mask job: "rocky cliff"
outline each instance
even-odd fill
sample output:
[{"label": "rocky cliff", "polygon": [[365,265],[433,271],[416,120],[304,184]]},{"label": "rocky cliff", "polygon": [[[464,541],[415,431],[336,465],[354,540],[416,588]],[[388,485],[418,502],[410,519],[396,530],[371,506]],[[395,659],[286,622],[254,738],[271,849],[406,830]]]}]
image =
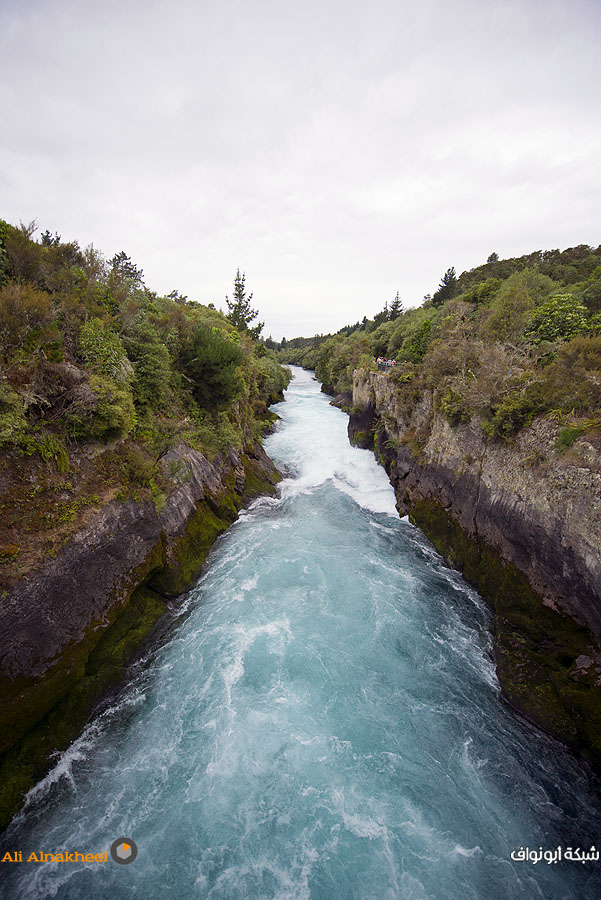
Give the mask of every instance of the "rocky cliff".
[{"label": "rocky cliff", "polygon": [[274,493],[279,474],[258,443],[251,443],[242,454],[230,449],[212,461],[182,442],[167,453],[160,464],[173,487],[160,513],[152,502],[112,501],[88,517],[82,529],[69,540],[57,557],[22,579],[3,598],[0,607],[0,688],[3,700],[0,716],[0,777],[2,785],[0,824],[6,824],[18,806],[24,792],[44,769],[49,753],[73,739],[106,691],[123,679],[129,662],[178,595],[192,586],[214,540],[234,521],[242,504],[264,492]]},{"label": "rocky cliff", "polygon": [[399,511],[420,526],[451,565],[460,569],[492,605],[497,670],[506,699],[524,715],[586,755],[597,767],[601,767],[601,485],[601,453],[593,438],[580,437],[566,453],[557,448],[558,424],[541,417],[509,442],[487,438],[477,419],[455,426],[434,409],[430,392],[414,395],[388,375],[359,370],[355,371],[349,435],[357,445],[374,448],[395,489]]}]

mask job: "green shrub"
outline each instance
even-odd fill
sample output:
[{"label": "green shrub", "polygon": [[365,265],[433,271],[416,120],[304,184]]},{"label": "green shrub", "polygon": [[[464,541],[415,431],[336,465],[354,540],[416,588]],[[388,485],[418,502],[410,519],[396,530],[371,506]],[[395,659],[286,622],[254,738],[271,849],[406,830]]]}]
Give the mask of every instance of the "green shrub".
[{"label": "green shrub", "polygon": [[151,491],[151,497],[157,513],[160,514],[165,507],[167,502],[167,496],[156,483],[153,479],[149,483]]},{"label": "green shrub", "polygon": [[290,370],[283,368],[271,355],[265,355],[254,360],[254,369],[257,393],[262,397],[266,399],[268,403],[277,401],[281,393],[287,386],[291,378]]},{"label": "green shrub", "polygon": [[361,355],[359,360],[358,367],[367,371],[377,371],[377,366],[375,362],[374,364],[373,357],[369,354],[366,353]]},{"label": "green shrub", "polygon": [[181,485],[187,483],[191,480],[193,472],[189,464],[182,459],[175,459],[168,462],[168,470],[169,478]]},{"label": "green shrub", "polygon": [[19,444],[27,429],[27,421],[25,415],[25,406],[22,397],[7,384],[0,382],[0,445],[10,443]]},{"label": "green shrub", "polygon": [[423,359],[425,355],[432,338],[433,325],[431,319],[427,319],[420,324],[416,331],[410,334],[405,340],[397,355],[398,359],[412,362],[416,364],[420,363]]},{"label": "green shrub", "polygon": [[414,366],[408,363],[404,365],[398,365],[392,368],[389,374],[389,378],[397,384],[407,384],[414,380],[416,373]]},{"label": "green shrub", "polygon": [[577,295],[577,299],[585,306],[590,313],[598,313],[601,309],[601,265],[593,272],[591,276],[582,286]]},{"label": "green shrub", "polygon": [[461,295],[461,299],[465,302],[470,303],[482,304],[489,303],[494,297],[503,282],[497,278],[490,278],[473,286],[467,290]]},{"label": "green shrub", "polygon": [[84,410],[80,409],[68,412],[66,416],[68,434],[72,438],[79,441],[91,440],[106,441],[122,438],[132,430],[136,423],[136,417],[131,390],[123,385],[115,383],[112,379],[98,375],[91,375],[89,384],[95,403],[93,407]]},{"label": "green shrub", "polygon": [[451,388],[447,388],[437,399],[437,407],[447,418],[452,425],[469,422],[472,416],[473,411],[466,403],[464,398],[458,393]]},{"label": "green shrub", "polygon": [[241,393],[243,385],[237,368],[245,359],[240,345],[229,339],[226,331],[201,325],[196,327],[183,353],[184,372],[192,379],[192,392],[195,399],[202,408],[210,410],[225,406]]},{"label": "green shrub", "polygon": [[571,294],[562,294],[551,297],[543,302],[535,311],[530,321],[527,336],[531,340],[537,344],[546,341],[554,342],[567,340],[574,336],[587,330],[586,308],[579,303]]},{"label": "green shrub", "polygon": [[569,412],[573,410],[580,414],[595,413],[601,409],[601,335],[579,335],[561,346],[550,364],[544,369],[543,382],[544,397],[547,409],[557,408]]},{"label": "green shrub", "polygon": [[151,484],[155,469],[155,462],[140,450],[134,447],[128,450],[125,456],[125,467],[128,480],[142,486],[147,486]]},{"label": "green shrub", "polygon": [[513,433],[522,427],[530,425],[535,415],[541,411],[541,404],[534,391],[522,388],[518,388],[510,392],[494,410],[491,416],[483,420],[482,427],[486,434],[491,437],[498,437],[509,439]]},{"label": "green shrub", "polygon": [[8,282],[0,291],[0,349],[5,360],[33,353],[48,341],[53,342],[60,341],[60,334],[52,320],[53,312],[50,297],[43,291],[39,290],[30,284],[22,284],[15,282]]},{"label": "green shrub", "polygon": [[515,273],[506,280],[498,291],[490,309],[490,313],[484,321],[482,328],[482,335],[489,340],[496,341],[515,341],[520,338],[532,312],[535,306],[522,273]]},{"label": "green shrub", "polygon": [[196,449],[206,454],[209,458],[213,458],[218,452],[226,450],[230,447],[241,447],[244,439],[242,429],[231,422],[228,416],[227,410],[208,411],[200,409],[192,400],[189,406],[190,417],[192,421],[192,426],[185,436],[188,443]]},{"label": "green shrub", "polygon": [[556,440],[556,447],[560,452],[571,448],[579,437],[601,426],[601,421],[597,420],[585,422],[563,427],[560,431]]},{"label": "green shrub", "polygon": [[395,324],[397,320],[387,321],[378,326],[374,331],[370,333],[370,339],[371,352],[370,356],[381,357],[386,357],[390,340],[393,333]]},{"label": "green shrub", "polygon": [[556,446],[558,450],[565,450],[571,448],[577,439],[582,435],[583,431],[579,426],[569,426],[561,429],[556,440]]},{"label": "green shrub", "polygon": [[59,473],[66,474],[69,470],[70,464],[68,452],[62,440],[56,435],[50,433],[41,436],[38,440],[39,452],[44,462],[47,463],[54,460]]},{"label": "green shrub", "polygon": [[171,362],[168,350],[161,340],[156,328],[143,314],[139,314],[124,335],[123,343],[134,368],[132,387],[136,404],[156,409],[162,408],[167,402],[171,377]]},{"label": "green shrub", "polygon": [[132,370],[123,344],[118,334],[100,318],[92,318],[82,325],[79,335],[79,347],[80,353],[88,366],[95,374],[108,377],[119,384],[127,384],[130,379]]}]

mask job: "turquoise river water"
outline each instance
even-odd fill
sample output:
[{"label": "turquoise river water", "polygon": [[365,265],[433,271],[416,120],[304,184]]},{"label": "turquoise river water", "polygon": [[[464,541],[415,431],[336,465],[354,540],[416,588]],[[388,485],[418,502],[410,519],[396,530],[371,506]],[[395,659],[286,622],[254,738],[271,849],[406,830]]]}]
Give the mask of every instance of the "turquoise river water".
[{"label": "turquoise river water", "polygon": [[285,402],[274,407],[283,420],[266,442],[267,453],[288,473],[277,498],[256,501],[214,547],[205,570],[164,640],[139,664],[129,684],[102,711],[35,789],[2,842],[28,855],[31,851],[104,851],[119,835],[134,838],[139,856],[129,865],[101,862],[2,863],[0,898],[77,900],[195,898],[210,900],[406,900],[597,899],[601,896],[601,862],[548,862],[537,853],[599,846],[601,819],[593,781],[586,767],[503,705],[490,653],[489,614],[481,598],[444,564],[418,530],[396,513],[392,488],[371,453],[350,447],[346,434],[347,416],[330,405],[309,373],[297,369]]}]

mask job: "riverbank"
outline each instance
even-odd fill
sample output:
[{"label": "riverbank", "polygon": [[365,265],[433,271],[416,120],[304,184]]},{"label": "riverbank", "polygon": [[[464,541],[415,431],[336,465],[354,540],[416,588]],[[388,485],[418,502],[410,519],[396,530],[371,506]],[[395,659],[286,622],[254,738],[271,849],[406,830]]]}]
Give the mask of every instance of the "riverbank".
[{"label": "riverbank", "polygon": [[5,836],[5,848],[107,848],[121,833],[131,836],[140,851],[133,866],[6,862],[0,883],[0,899],[127,900],[133,889],[150,900],[200,895],[219,900],[289,897],[334,898],[414,896],[472,900],[598,898],[598,863],[534,865],[519,860],[519,846],[589,848],[601,825],[589,767],[500,703],[487,629],[491,616],[482,598],[444,565],[421,532],[399,517],[389,479],[372,454],[349,445],[346,416],[332,407],[309,373],[296,371],[283,405],[276,407],[282,423],[265,441],[266,451],[282,471],[295,473],[281,482],[276,496],[254,503],[218,542],[177,623],[115,699],[56,763]]},{"label": "riverbank", "polygon": [[262,493],[273,494],[280,475],[257,441],[250,441],[242,451],[231,448],[212,461],[181,441],[161,459],[162,474],[172,488],[160,513],[151,501],[114,500],[95,510],[55,557],[19,581],[3,598],[0,637],[0,683],[3,699],[0,715],[0,780],[1,785],[0,826],[5,827],[21,804],[24,793],[46,771],[50,754],[67,746],[77,735],[99,702],[125,679],[129,666],[181,593],[193,586],[214,540],[229,527],[245,504]]},{"label": "riverbank", "polygon": [[279,475],[264,453],[259,441],[275,420],[268,406],[281,400],[290,376],[263,340],[246,296],[245,277],[238,269],[227,314],[173,291],[162,297],[145,284],[142,271],[123,250],[109,260],[91,244],[82,250],[77,241],[63,242],[58,234],[34,240],[35,224],[16,227],[0,219],[0,692],[0,828],[7,823],[26,791],[48,766],[49,755],[64,748],[77,734],[99,702],[125,678],[130,663],[179,596],[193,585],[214,540],[235,520],[242,505],[262,492],[272,492]]},{"label": "riverbank", "polygon": [[597,445],[582,436],[566,454],[558,448],[559,425],[541,417],[510,442],[490,440],[475,421],[454,426],[434,408],[428,391],[406,403],[393,380],[379,373],[356,370],[354,376],[348,435],[355,445],[373,449],[388,474],[396,494],[398,509],[422,529],[450,566],[460,570],[468,582],[477,588],[494,610],[492,630],[497,671],[505,699],[523,715],[582,755],[601,772],[601,517],[601,457]]}]

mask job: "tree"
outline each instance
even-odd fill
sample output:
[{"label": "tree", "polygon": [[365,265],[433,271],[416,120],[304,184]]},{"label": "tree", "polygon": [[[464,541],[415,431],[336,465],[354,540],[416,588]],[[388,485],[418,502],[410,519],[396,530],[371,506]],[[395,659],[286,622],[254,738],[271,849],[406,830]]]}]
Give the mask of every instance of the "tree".
[{"label": "tree", "polygon": [[[239,344],[230,339],[223,330],[198,324],[182,354],[184,371],[192,381],[192,391],[194,398],[202,408],[212,410],[223,406],[239,395],[243,386],[237,367],[243,362],[244,356]],[[233,336],[239,338],[234,331]]]},{"label": "tree", "polygon": [[574,410],[578,413],[592,413],[596,418],[601,404],[601,335],[589,336],[580,334],[559,346],[556,358],[544,371],[546,384],[545,393],[551,400],[554,408],[562,408],[568,411]]},{"label": "tree", "polygon": [[401,292],[397,291],[396,295],[389,308],[388,315],[389,320],[391,321],[397,318],[404,312],[404,307],[402,302],[400,298],[400,293]]},{"label": "tree", "polygon": [[80,355],[91,370],[96,374],[107,376],[117,383],[129,384],[132,372],[132,368],[120,337],[106,322],[96,317],[86,321],[81,327],[79,335],[79,351]]},{"label": "tree", "polygon": [[115,254],[110,261],[111,273],[119,282],[126,282],[132,287],[140,287],[143,282],[143,270],[138,268],[124,251]]},{"label": "tree", "polygon": [[226,294],[226,301],[229,311],[227,315],[228,320],[237,328],[242,331],[248,331],[253,338],[257,339],[263,327],[264,323],[260,322],[250,328],[250,323],[258,317],[258,310],[251,309],[252,291],[247,297],[245,283],[245,273],[241,274],[238,267],[236,274],[234,284],[234,292],[232,301]]},{"label": "tree", "polygon": [[135,400],[137,404],[159,410],[167,401],[169,385],[171,377],[171,369],[169,352],[160,337],[154,324],[140,311],[123,335],[123,341],[129,360],[134,364],[134,373],[132,385]]},{"label": "tree", "polygon": [[176,303],[182,304],[186,303],[188,299],[187,295],[183,295],[176,289],[170,292],[167,296],[169,299]]},{"label": "tree", "polygon": [[426,319],[417,329],[405,349],[404,357],[417,364],[423,360],[431,338],[432,328],[432,320]]},{"label": "tree", "polygon": [[138,268],[124,251],[121,251],[110,260],[109,285],[110,292],[119,305],[123,304],[127,297],[135,290],[143,287],[143,270]]},{"label": "tree", "polygon": [[59,246],[61,242],[61,237],[56,231],[53,237],[48,228],[41,236],[41,244],[46,247]]},{"label": "tree", "polygon": [[543,302],[535,311],[531,320],[528,335],[536,344],[545,341],[555,342],[568,340],[576,335],[585,331],[587,327],[586,310],[571,294],[564,294],[551,297]]},{"label": "tree", "polygon": [[499,257],[497,253],[496,252],[492,252],[487,259],[487,263],[490,264],[494,263],[499,261]]},{"label": "tree", "polygon": [[7,360],[24,354],[31,357],[41,349],[50,336],[53,317],[52,303],[48,294],[27,283],[20,283],[11,281],[0,290],[0,357]]},{"label": "tree", "polygon": [[42,247],[33,240],[33,235],[37,229],[37,222],[33,220],[28,225],[21,222],[18,228],[8,225],[4,237],[4,247],[7,257],[7,276],[21,282],[28,282],[39,287],[44,287],[42,264]]},{"label": "tree", "polygon": [[442,306],[444,302],[450,299],[456,295],[458,291],[458,281],[454,267],[450,267],[445,273],[441,280],[439,287],[432,297],[432,304],[436,307]]},{"label": "tree", "polygon": [[519,340],[534,309],[534,303],[524,279],[520,273],[515,273],[504,281],[490,307],[490,313],[483,323],[482,332],[485,338],[490,341],[513,342]]},{"label": "tree", "polygon": [[96,249],[93,244],[89,244],[83,251],[83,260],[82,267],[87,279],[88,287],[91,288],[106,280],[107,270],[107,266],[104,258],[101,252]]}]

